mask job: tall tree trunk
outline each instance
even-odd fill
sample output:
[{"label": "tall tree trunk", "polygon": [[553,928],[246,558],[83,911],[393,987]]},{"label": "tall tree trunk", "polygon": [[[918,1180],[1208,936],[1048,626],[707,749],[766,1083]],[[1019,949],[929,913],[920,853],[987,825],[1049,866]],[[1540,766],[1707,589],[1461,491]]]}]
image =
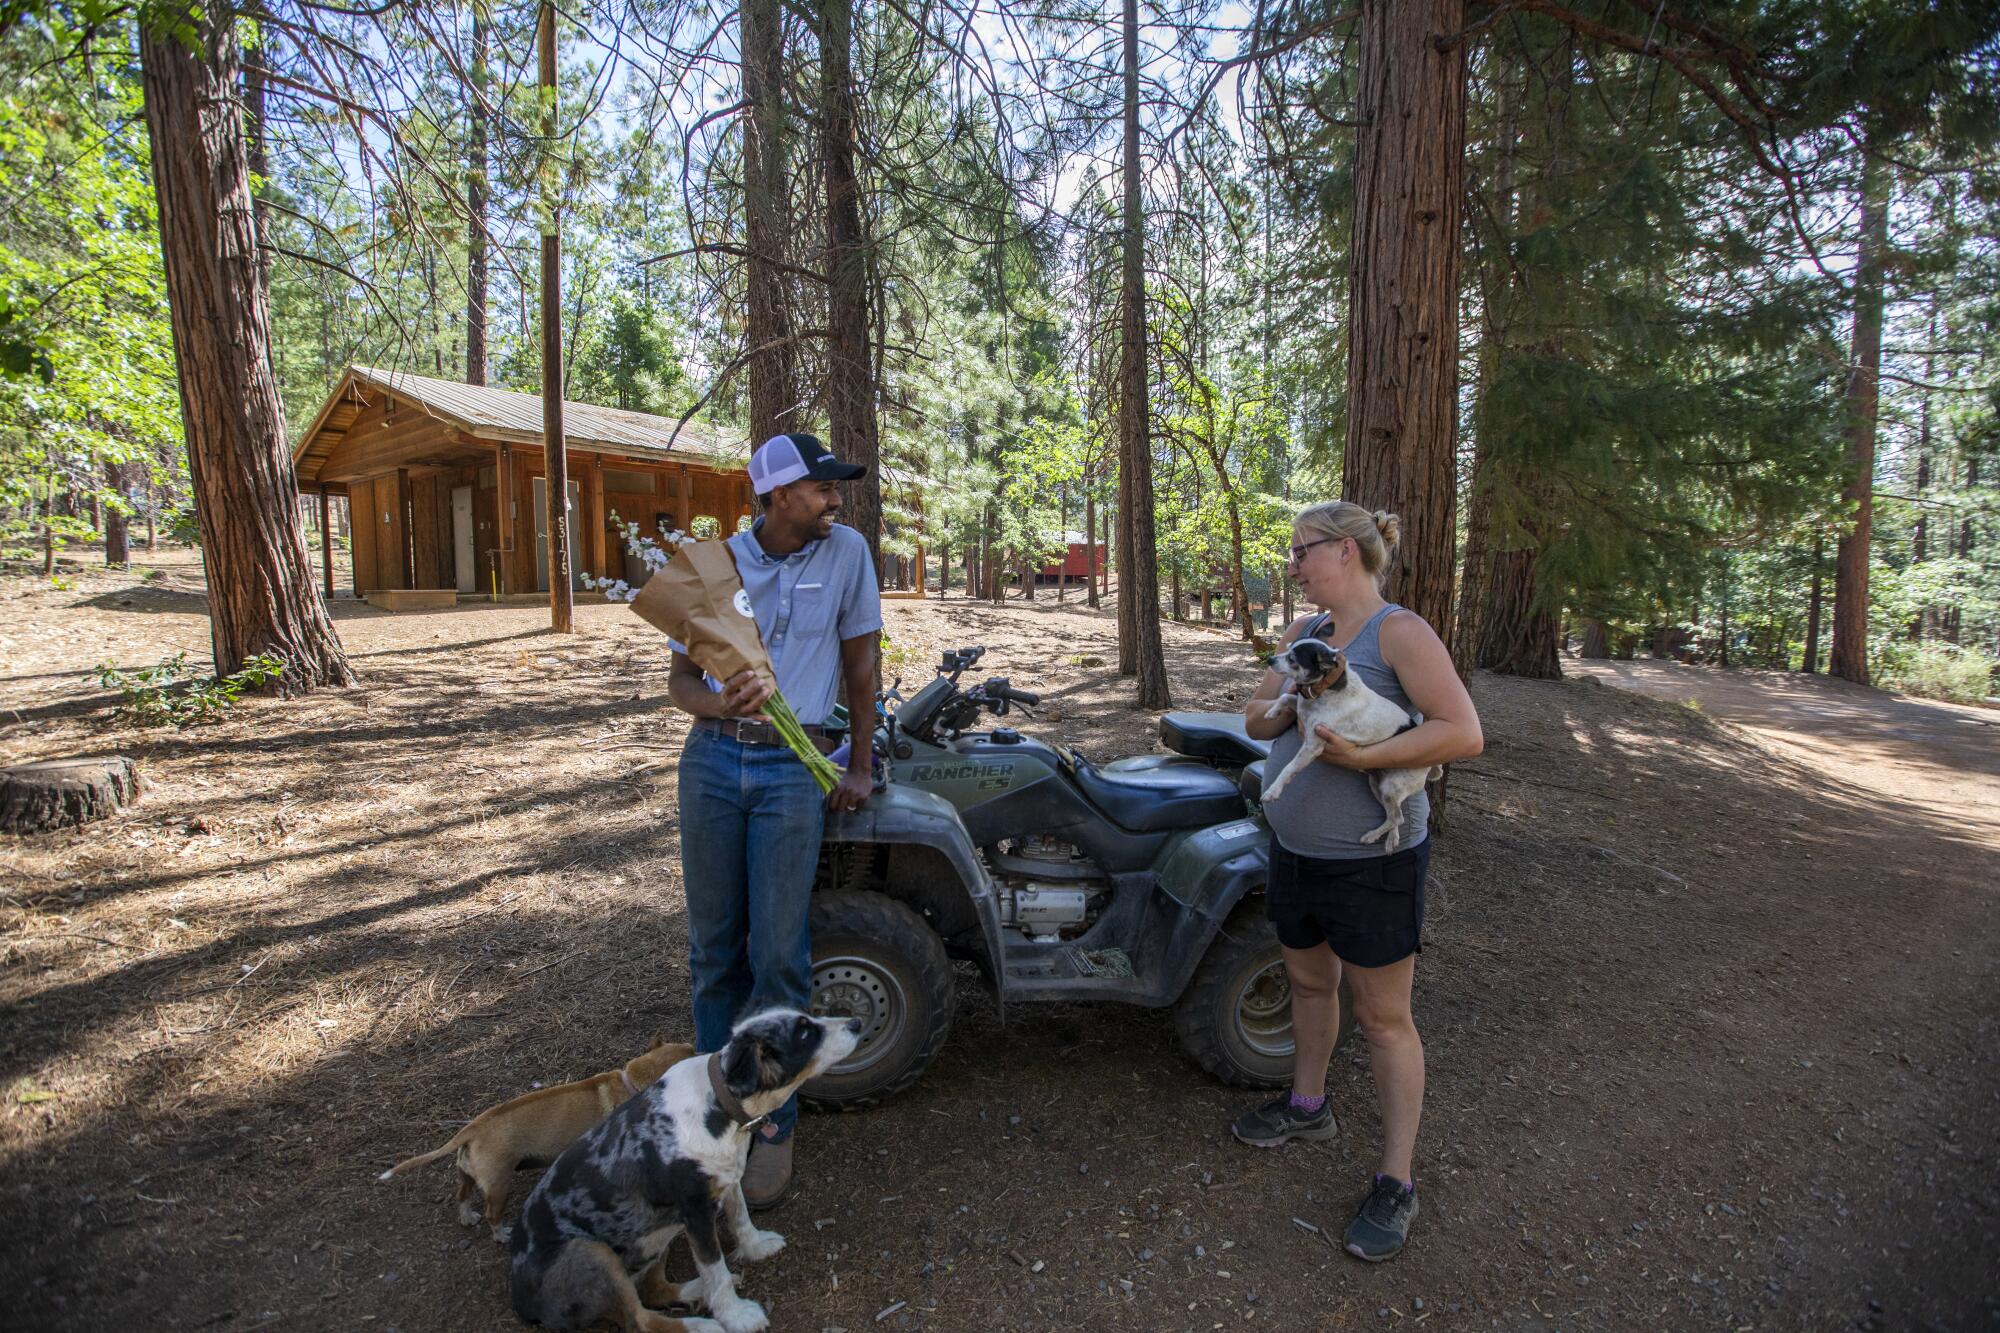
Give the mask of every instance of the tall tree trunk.
[{"label": "tall tree trunk", "polygon": [[[1137,706],[1157,710],[1172,706],[1161,637],[1148,390],[1144,271],[1145,218],[1141,205],[1142,176],[1139,113],[1139,37],[1137,0],[1123,0],[1124,94],[1121,332],[1119,375],[1121,475],[1121,558],[1129,552],[1130,560],[1121,573],[1121,629],[1130,624],[1132,672],[1138,676]],[[1125,635],[1121,634],[1121,671],[1125,671]],[[1123,617],[1129,602],[1129,621]]]},{"label": "tall tree trunk", "polygon": [[[1921,400],[1917,469],[1915,479],[1916,510],[1912,540],[1912,564],[1924,564],[1928,558],[1928,515],[1923,501],[1931,482],[1932,424],[1932,391],[1926,386]],[[1924,379],[1927,386],[1936,382],[1936,349],[1938,341],[1938,318],[1934,300],[1929,322],[1929,340]],[[1911,639],[1920,641],[1928,634],[1936,633],[1937,612],[1932,605],[1923,606],[1910,624]]]},{"label": "tall tree trunk", "polygon": [[1096,504],[1094,487],[1086,484],[1084,534],[1086,539],[1087,589],[1086,599],[1088,607],[1096,609],[1100,604],[1098,568],[1099,562],[1096,528]]},{"label": "tall tree trunk", "polygon": [[1607,628],[1601,619],[1593,618],[1584,618],[1583,623],[1582,638],[1580,656],[1586,659],[1608,659],[1610,655],[1609,638]]},{"label": "tall tree trunk", "polygon": [[[1533,679],[1560,678],[1560,611],[1543,582],[1541,556],[1557,523],[1557,489],[1548,471],[1517,442],[1480,430],[1477,442],[1464,583],[1459,595],[1457,642],[1472,649],[1463,664]],[[1513,246],[1520,216],[1539,219],[1555,215],[1552,181],[1565,173],[1572,154],[1569,108],[1574,60],[1567,36],[1551,61],[1556,72],[1537,83],[1539,101],[1530,131],[1541,147],[1539,167],[1521,188],[1518,214],[1514,194],[1515,82],[1512,59],[1502,55],[1499,94],[1502,110],[1495,176],[1507,244]],[[1482,396],[1489,391],[1513,339],[1524,334],[1535,344],[1535,354],[1554,361],[1563,355],[1563,328],[1546,317],[1514,321],[1506,286],[1519,283],[1524,300],[1532,304],[1539,279],[1555,275],[1525,259],[1508,263],[1505,275],[1490,274],[1479,366]]]},{"label": "tall tree trunk", "polygon": [[146,548],[149,553],[155,552],[157,545],[157,524],[156,517],[160,496],[159,490],[152,481],[149,472],[147,484],[146,527]]},{"label": "tall tree trunk", "polygon": [[245,66],[243,74],[245,109],[248,122],[248,167],[253,179],[253,220],[256,249],[256,275],[261,297],[269,311],[270,277],[271,267],[269,206],[266,196],[270,174],[266,109],[266,52],[260,50]]},{"label": "tall tree trunk", "polygon": [[747,248],[745,321],[750,429],[752,445],[794,427],[793,410],[798,404],[797,372],[785,275],[779,267],[788,229],[782,66],[784,46],[784,12],[779,0],[744,0],[739,7],[741,61],[745,235]]},{"label": "tall tree trunk", "polygon": [[540,304],[548,577],[552,632],[565,635],[573,631],[573,606],[571,530],[568,499],[566,439],[564,417],[564,349],[561,330],[561,255],[559,193],[555,187],[554,145],[557,137],[557,12],[552,0],[542,0],[537,32],[539,87],[543,99],[542,132],[544,140]]},{"label": "tall tree trunk", "polygon": [[466,383],[482,387],[488,380],[488,242],[490,96],[489,47],[485,0],[474,0],[471,25],[472,43],[471,91],[468,112]]},{"label": "tall tree trunk", "polygon": [[210,9],[162,14],[142,26],[139,41],[144,107],[158,201],[159,228],[192,486],[202,531],[215,671],[232,675],[252,654],[269,653],[285,663],[279,687],[289,692],[353,683],[354,675],[314,584],[313,572],[294,498],[298,491],[286,437],[283,405],[269,358],[269,316],[257,273],[258,257],[238,86],[240,60],[231,12]]},{"label": "tall tree trunk", "polygon": [[869,261],[856,166],[856,108],[851,66],[853,0],[823,0],[821,44],[821,118],[827,224],[828,326],[826,392],[831,446],[840,459],[868,467],[866,476],[845,484],[844,521],[861,532],[879,564],[882,512],[879,441],[868,294]]},{"label": "tall tree trunk", "polygon": [[1109,596],[1111,591],[1109,582],[1112,564],[1112,525],[1113,519],[1108,504],[1100,513],[1101,532],[1099,545],[1105,556],[1105,570],[1102,582],[1104,596]]},{"label": "tall tree trunk", "polygon": [[[105,560],[108,567],[124,567],[130,564],[128,519],[119,503],[110,502],[105,505]],[[124,498],[124,466],[117,464],[106,464],[106,480],[110,489],[117,493],[120,500]]]},{"label": "tall tree trunk", "polygon": [[1402,517],[1402,539],[1385,592],[1422,616],[1442,635],[1449,634],[1453,583],[1460,234],[1466,85],[1463,41],[1451,40],[1464,26],[1464,0],[1362,0],[1360,27],[1359,110],[1351,271],[1347,433],[1342,477],[1345,499]]},{"label": "tall tree trunk", "polygon": [[[1961,559],[1970,560],[1973,554],[1975,529],[1973,517],[1969,513],[1961,521],[1954,552]],[[1943,637],[1955,644],[1959,643],[1962,625],[1961,608],[1955,604],[1947,610],[1942,626]],[[1967,459],[1966,486],[1968,490],[1976,489],[1979,484],[1979,459],[1977,453],[1969,453]]]},{"label": "tall tree trunk", "polygon": [[1870,683],[1867,643],[1873,480],[1876,450],[1882,327],[1884,314],[1884,264],[1887,247],[1891,181],[1889,165],[1874,153],[1872,139],[1863,149],[1860,251],[1854,278],[1854,315],[1846,398],[1850,479],[1842,498],[1853,506],[1853,526],[1840,537],[1836,559],[1832,645],[1828,673],[1862,684]]},{"label": "tall tree trunk", "polygon": [[1822,618],[1822,588],[1824,531],[1816,530],[1813,550],[1811,579],[1802,672],[1812,674],[1818,671],[1819,652]]}]

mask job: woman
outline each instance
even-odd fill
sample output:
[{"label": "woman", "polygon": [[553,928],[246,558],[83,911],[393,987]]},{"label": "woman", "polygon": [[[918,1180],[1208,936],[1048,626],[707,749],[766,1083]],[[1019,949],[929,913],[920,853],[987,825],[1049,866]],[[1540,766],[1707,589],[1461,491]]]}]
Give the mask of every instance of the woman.
[{"label": "woman", "polygon": [[[1338,1026],[1338,991],[1344,974],[1350,986],[1357,1025],[1367,1039],[1384,1133],[1381,1158],[1367,1197],[1346,1232],[1345,1248],[1362,1260],[1383,1261],[1401,1251],[1418,1208],[1412,1163],[1424,1088],[1424,1051],[1412,1018],[1411,991],[1424,909],[1428,800],[1422,793],[1406,802],[1395,854],[1359,838],[1381,822],[1383,811],[1367,783],[1370,769],[1419,768],[1477,756],[1484,746],[1477,715],[1443,644],[1424,618],[1383,600],[1380,589],[1400,532],[1397,516],[1337,501],[1309,507],[1296,518],[1288,568],[1307,601],[1322,609],[1289,625],[1284,643],[1309,635],[1345,652],[1348,667],[1377,692],[1424,721],[1377,745],[1356,746],[1320,727],[1325,752],[1264,809],[1273,832],[1266,900],[1288,971],[1296,1052],[1292,1091],[1234,1121],[1235,1136],[1256,1147],[1330,1138],[1338,1131],[1324,1088]],[[1294,711],[1265,716],[1284,679],[1269,670],[1245,710],[1248,734],[1273,741],[1266,772],[1276,774],[1297,755],[1303,740]]]}]

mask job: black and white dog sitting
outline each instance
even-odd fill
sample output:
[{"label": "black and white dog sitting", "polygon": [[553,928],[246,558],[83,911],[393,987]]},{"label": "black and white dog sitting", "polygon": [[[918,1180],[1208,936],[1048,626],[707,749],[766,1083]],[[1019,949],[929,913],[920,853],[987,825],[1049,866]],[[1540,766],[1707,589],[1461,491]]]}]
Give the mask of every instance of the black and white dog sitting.
[{"label": "black and white dog sitting", "polygon": [[[564,1150],[531,1192],[510,1238],[512,1299],[516,1312],[529,1323],[572,1330],[612,1317],[631,1333],[761,1333],[769,1323],[762,1307],[738,1294],[723,1252],[727,1243],[744,1263],[768,1259],[784,1246],[783,1236],[754,1226],[740,1186],[754,1127],[791,1097],[800,1085],[846,1058],[857,1047],[859,1020],[818,1019],[781,1007],[753,1014],[739,1022],[722,1052],[681,1061]],[[665,1278],[661,1261],[674,1237],[686,1232],[699,1276],[678,1286]],[[700,1304],[713,1318],[673,1318],[647,1307]]]},{"label": "black and white dog sitting", "polygon": [[[1275,718],[1288,709],[1297,709],[1303,722],[1303,741],[1297,756],[1263,789],[1262,801],[1275,800],[1298,772],[1319,758],[1325,747],[1315,728],[1322,726],[1355,745],[1375,744],[1422,723],[1421,715],[1413,717],[1372,689],[1356,674],[1348,670],[1344,654],[1316,638],[1304,637],[1269,659],[1270,667],[1286,678],[1286,683],[1265,714]],[[1426,781],[1442,775],[1441,766],[1423,768],[1367,770],[1371,789],[1385,810],[1385,823],[1361,836],[1365,843],[1385,840],[1384,854],[1398,850],[1403,804],[1423,788]]]}]

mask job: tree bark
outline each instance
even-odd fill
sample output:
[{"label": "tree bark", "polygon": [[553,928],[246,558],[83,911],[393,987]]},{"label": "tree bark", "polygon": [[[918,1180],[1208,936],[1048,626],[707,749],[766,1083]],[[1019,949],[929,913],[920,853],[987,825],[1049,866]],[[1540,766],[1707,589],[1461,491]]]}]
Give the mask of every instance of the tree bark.
[{"label": "tree bark", "polygon": [[[1137,0],[1123,0],[1124,102],[1120,404],[1119,417],[1122,489],[1120,554],[1131,556],[1121,573],[1121,630],[1130,625],[1131,673],[1137,675],[1137,706],[1157,710],[1172,706],[1161,635],[1149,413],[1144,272],[1145,218],[1141,205],[1142,176],[1139,113],[1139,38]],[[1121,633],[1121,671],[1126,671],[1126,635]]]},{"label": "tree bark", "polygon": [[824,0],[821,5],[822,149],[827,216],[828,335],[826,379],[827,409],[832,449],[842,460],[869,468],[865,476],[845,484],[844,522],[862,532],[873,558],[879,563],[882,514],[879,434],[870,328],[868,243],[864,228],[856,161],[856,99],[851,67],[853,0]]},{"label": "tree bark", "polygon": [[564,635],[573,631],[572,557],[568,505],[567,462],[564,411],[564,350],[561,329],[561,246],[558,215],[559,198],[554,181],[553,145],[557,132],[557,14],[552,0],[542,0],[537,35],[540,92],[544,100],[542,126],[546,156],[542,164],[544,199],[541,245],[540,306],[548,575],[552,632]]},{"label": "tree bark", "polygon": [[1853,525],[1840,537],[1836,557],[1833,632],[1828,673],[1862,684],[1870,684],[1867,642],[1873,480],[1877,442],[1881,340],[1884,312],[1884,264],[1888,241],[1888,215],[1891,183],[1888,165],[1871,151],[1872,143],[1863,147],[1860,250],[1854,278],[1854,316],[1846,397],[1850,479],[1842,498],[1853,507]]},{"label": "tree bark", "polygon": [[[129,527],[127,516],[117,504],[107,504],[105,516],[105,560],[108,567],[124,567],[130,564]],[[106,464],[106,479],[110,487],[123,499],[123,465]]]},{"label": "tree bark", "polygon": [[103,819],[137,799],[144,787],[135,763],[124,756],[93,756],[84,758],[26,763],[0,770],[0,833],[31,834],[79,825]]},{"label": "tree bark", "polygon": [[1584,618],[1580,656],[1586,659],[1608,659],[1610,655],[1609,637],[1607,629],[1602,619]]},{"label": "tree bark", "polygon": [[1809,674],[1817,673],[1822,616],[1823,532],[1816,530],[1813,551],[1811,579],[1802,672]]},{"label": "tree bark", "polygon": [[489,122],[491,111],[487,101],[490,87],[488,30],[484,0],[474,0],[471,27],[472,41],[471,92],[468,110],[466,378],[468,385],[484,386],[488,379],[488,292]]},{"label": "tree bark", "polygon": [[1094,609],[1100,606],[1098,575],[1099,562],[1096,529],[1096,505],[1094,488],[1086,484],[1084,534],[1086,538],[1086,600],[1089,607]]},{"label": "tree bark", "polygon": [[318,594],[296,504],[297,486],[287,442],[282,402],[271,366],[268,310],[257,274],[258,257],[242,120],[236,92],[240,61],[231,13],[206,10],[157,18],[143,26],[139,38],[144,106],[158,201],[159,230],[178,371],[191,483],[202,532],[215,672],[226,677],[259,652],[276,656],[285,664],[278,686],[288,692],[352,683],[354,675]]},{"label": "tree bark", "polygon": [[266,109],[265,53],[260,51],[253,60],[246,63],[243,78],[245,109],[248,120],[248,166],[253,179],[253,219],[256,244],[256,274],[261,296],[268,308],[271,264],[269,210],[266,194],[270,174]]},{"label": "tree bark", "polygon": [[[1974,520],[1969,513],[1961,522],[1954,552],[1959,558],[1970,560],[1974,549]],[[1944,638],[1955,644],[1960,642],[1962,623],[1961,608],[1956,603],[1947,609],[1942,619],[1941,630]],[[1979,456],[1970,452],[1967,458],[1966,485],[1968,490],[1976,489],[1979,484]]]},{"label": "tree bark", "polygon": [[791,415],[798,403],[796,351],[790,339],[791,323],[785,276],[779,267],[788,228],[782,70],[785,14],[779,0],[744,0],[739,9],[741,63],[745,237],[745,327],[751,444],[755,445],[792,427]]},{"label": "tree bark", "polygon": [[1538,606],[1538,552],[1529,546],[1491,553],[1484,592],[1486,612],[1475,665],[1500,673],[1532,679],[1560,679],[1559,624],[1555,612]]},{"label": "tree bark", "polygon": [[1449,634],[1453,582],[1460,236],[1465,108],[1464,41],[1451,40],[1464,26],[1463,0],[1365,0],[1361,7],[1359,105],[1351,274],[1347,428],[1343,476],[1344,497],[1371,510],[1392,510],[1402,518],[1402,539],[1384,593],[1427,619],[1441,636]]}]

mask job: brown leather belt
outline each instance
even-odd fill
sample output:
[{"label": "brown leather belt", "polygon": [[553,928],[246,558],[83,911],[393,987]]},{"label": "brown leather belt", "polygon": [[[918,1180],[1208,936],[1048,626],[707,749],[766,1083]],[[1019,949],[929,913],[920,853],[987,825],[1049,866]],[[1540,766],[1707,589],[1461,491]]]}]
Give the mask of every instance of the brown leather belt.
[{"label": "brown leather belt", "polygon": [[[771,723],[756,718],[702,718],[696,720],[695,726],[736,740],[745,744],[781,746],[786,743]],[[823,727],[816,725],[803,725],[802,730],[824,754],[837,748],[839,742],[829,735]]]}]

